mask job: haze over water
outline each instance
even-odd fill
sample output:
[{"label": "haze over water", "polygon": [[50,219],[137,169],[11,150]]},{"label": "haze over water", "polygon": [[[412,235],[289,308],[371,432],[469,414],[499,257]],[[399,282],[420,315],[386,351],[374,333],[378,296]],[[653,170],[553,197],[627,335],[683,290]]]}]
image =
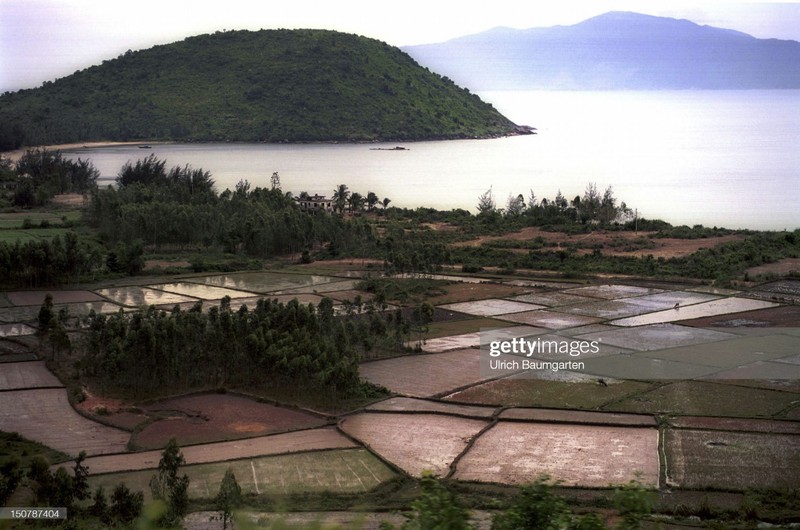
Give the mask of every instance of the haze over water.
[{"label": "haze over water", "polygon": [[[279,171],[283,191],[317,193],[330,196],[339,183],[365,195],[369,191],[391,199],[393,206],[410,207],[427,206],[440,209],[463,208],[474,212],[480,194],[491,186],[498,206],[504,207],[509,195],[522,193],[527,201],[531,188],[538,198],[554,198],[559,188],[568,200],[583,193],[587,183],[594,182],[601,193],[610,184],[618,198],[647,218],[660,218],[676,224],[779,230],[800,228],[800,90],[749,91],[557,92],[487,92],[479,95],[516,123],[538,127],[539,135],[486,140],[376,144],[337,144],[287,145],[253,144],[185,144],[153,145],[151,150],[123,147],[64,151],[71,157],[90,158],[104,177],[114,177],[124,163],[153,154],[167,161],[167,166],[188,164],[211,172],[220,191],[246,178],[253,186],[269,187],[272,172]],[[389,148],[403,144],[408,151],[381,151],[374,147]]]}]

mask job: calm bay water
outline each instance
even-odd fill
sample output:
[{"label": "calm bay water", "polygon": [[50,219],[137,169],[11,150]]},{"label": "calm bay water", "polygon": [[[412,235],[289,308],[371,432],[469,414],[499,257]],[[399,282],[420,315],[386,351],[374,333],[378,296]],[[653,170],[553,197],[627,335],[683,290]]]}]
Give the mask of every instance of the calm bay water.
[{"label": "calm bay water", "polygon": [[317,193],[330,196],[339,183],[365,195],[369,191],[392,200],[392,205],[408,207],[429,206],[441,209],[462,208],[474,211],[479,195],[491,186],[499,207],[504,206],[510,193],[552,199],[560,189],[566,198],[582,195],[587,183],[594,182],[601,192],[610,184],[618,198],[647,218],[659,218],[678,224],[781,230],[800,228],[800,90],[775,91],[547,92],[489,92],[479,94],[515,122],[539,128],[538,135],[486,140],[405,143],[406,151],[373,150],[377,147],[390,148],[398,144],[327,144],[299,145],[225,144],[181,144],[153,145],[150,151],[129,146],[65,151],[70,157],[90,158],[104,177],[114,177],[125,162],[154,154],[171,166],[188,164],[211,172],[220,190],[234,187],[239,180],[246,179],[254,186],[269,186],[272,173],[278,170],[284,191]]}]

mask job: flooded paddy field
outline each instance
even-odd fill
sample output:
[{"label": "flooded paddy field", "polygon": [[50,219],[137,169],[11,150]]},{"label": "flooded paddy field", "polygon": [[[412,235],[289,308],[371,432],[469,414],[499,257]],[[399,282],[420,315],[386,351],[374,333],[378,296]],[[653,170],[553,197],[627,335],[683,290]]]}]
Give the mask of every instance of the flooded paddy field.
[{"label": "flooded paddy field", "polygon": [[781,306],[729,314],[706,317],[682,321],[682,325],[697,327],[724,328],[724,330],[734,333],[743,328],[751,328],[787,327],[796,328],[800,327],[800,305],[785,306]]},{"label": "flooded paddy field", "polygon": [[762,285],[749,291],[747,295],[776,302],[800,304],[800,280],[786,280],[781,280]]},{"label": "flooded paddy field", "polygon": [[683,292],[666,292],[658,294],[588,303],[576,304],[560,308],[560,310],[572,313],[600,317],[606,319],[615,319],[629,316],[640,315],[656,311],[675,308],[714,300],[719,297],[695,293]]},{"label": "flooded paddy field", "polygon": [[149,287],[132,286],[128,287],[121,287],[101,289],[96,292],[108,300],[120,305],[135,308],[156,305],[178,304],[186,302],[198,302],[197,298],[167,292],[162,290]]},{"label": "flooded paddy field", "polygon": [[589,325],[602,322],[601,318],[567,314],[550,310],[536,310],[534,311],[521,312],[510,314],[498,315],[498,318],[512,322],[551,329],[562,329]]},{"label": "flooded paddy field", "polygon": [[210,286],[214,286],[253,293],[263,294],[302,288],[315,288],[341,279],[329,276],[262,272],[246,272],[231,274],[185,278],[187,281]]},{"label": "flooded paddy field", "polygon": [[504,314],[524,312],[543,308],[544,306],[522,302],[497,299],[487,299],[479,301],[455,303],[439,306],[449,310],[477,316],[494,316]]},{"label": "flooded paddy field", "polygon": [[204,285],[187,282],[172,283],[152,285],[151,288],[203,300],[217,300],[227,296],[233,299],[249,297],[255,293],[236,290],[210,285]]},{"label": "flooded paddy field", "polygon": [[591,340],[602,340],[604,344],[616,345],[628,349],[642,351],[662,349],[697,344],[702,344],[734,338],[736,335],[714,330],[693,328],[672,324],[654,324],[629,328],[605,328],[601,331],[577,335],[580,339]]},{"label": "flooded paddy field", "polygon": [[25,324],[14,323],[16,324],[0,324],[0,337],[5,338],[11,337],[28,336],[36,333],[36,329]]},{"label": "flooded paddy field", "polygon": [[583,296],[594,298],[609,299],[616,299],[648,295],[663,292],[661,289],[626,285],[604,284],[606,285],[595,285],[564,290],[568,294]]},{"label": "flooded paddy field", "polygon": [[66,304],[78,302],[91,302],[102,301],[102,298],[96,293],[86,290],[59,290],[45,291],[40,290],[36,291],[15,291],[5,293],[8,300],[12,305],[19,306],[41,306],[44,302],[47,295],[51,295],[53,304]]},{"label": "flooded paddy field", "polygon": [[638,316],[615,320],[610,323],[619,326],[638,326],[650,324],[673,322],[719,315],[736,313],[772,307],[777,307],[775,303],[745,298],[737,298],[725,298],[683,307],[679,307]]},{"label": "flooded paddy field", "polygon": [[571,294],[559,291],[549,291],[547,292],[536,292],[512,297],[511,300],[552,307],[564,306],[595,302],[596,300],[590,297]]}]

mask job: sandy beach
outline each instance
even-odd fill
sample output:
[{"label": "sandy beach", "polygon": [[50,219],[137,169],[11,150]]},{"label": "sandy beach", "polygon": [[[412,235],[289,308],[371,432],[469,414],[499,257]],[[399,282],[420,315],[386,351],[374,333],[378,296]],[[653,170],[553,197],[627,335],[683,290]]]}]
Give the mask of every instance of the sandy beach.
[{"label": "sandy beach", "polygon": [[147,145],[162,144],[166,142],[130,141],[120,142],[114,141],[98,141],[94,142],[82,142],[53,145],[33,146],[28,146],[16,150],[0,153],[3,157],[9,158],[13,162],[19,160],[24,153],[29,150],[44,148],[50,150],[72,150],[84,148],[95,148],[119,146],[130,145]]}]

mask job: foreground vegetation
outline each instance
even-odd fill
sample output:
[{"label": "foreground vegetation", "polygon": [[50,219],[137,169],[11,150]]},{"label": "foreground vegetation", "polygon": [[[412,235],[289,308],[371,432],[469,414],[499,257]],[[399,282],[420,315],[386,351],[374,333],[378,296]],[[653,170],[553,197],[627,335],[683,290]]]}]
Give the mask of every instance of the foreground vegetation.
[{"label": "foreground vegetation", "polygon": [[399,49],[366,37],[323,30],[222,31],[123,55],[38,88],[0,95],[0,151],[18,148],[22,145],[44,145],[95,140],[142,140],[276,142],[404,140],[483,137],[515,133],[515,126],[491,106],[448,80],[423,68]]}]

